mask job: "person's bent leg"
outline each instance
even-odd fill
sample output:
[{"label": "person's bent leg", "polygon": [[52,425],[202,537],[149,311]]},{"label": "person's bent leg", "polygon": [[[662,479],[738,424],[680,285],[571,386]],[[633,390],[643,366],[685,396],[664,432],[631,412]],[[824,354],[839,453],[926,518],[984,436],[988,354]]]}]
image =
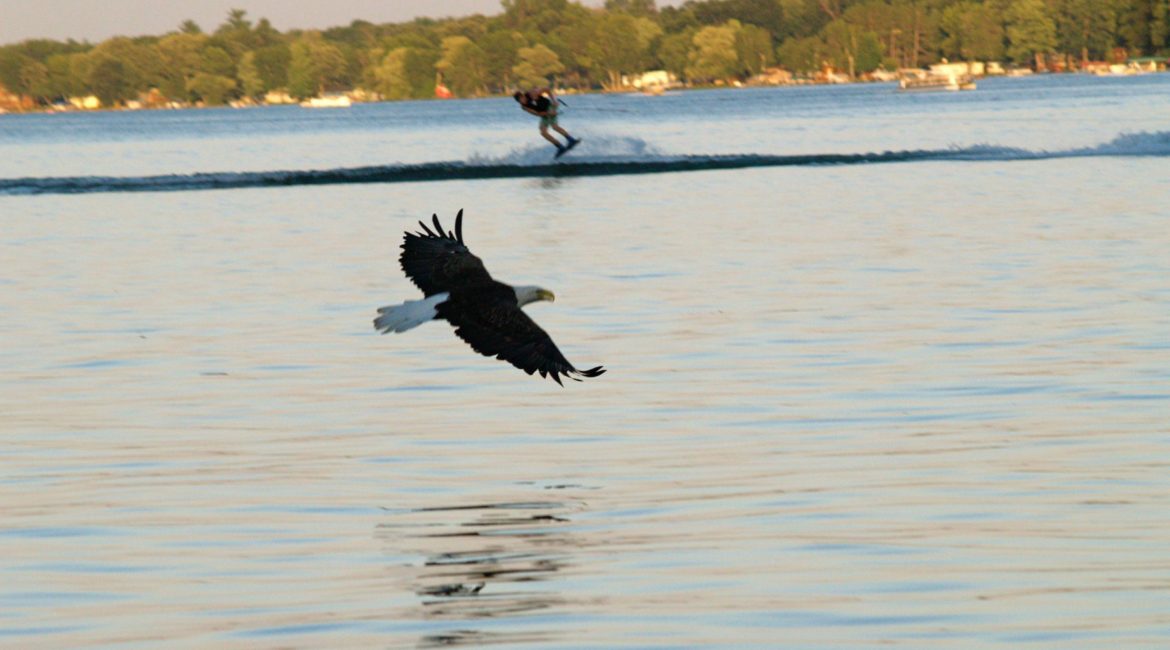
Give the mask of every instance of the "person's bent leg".
[{"label": "person's bent leg", "polygon": [[568,146],[573,144],[578,141],[568,132],[557,124],[553,124],[552,127],[557,131],[566,137]]},{"label": "person's bent leg", "polygon": [[542,125],[540,129],[540,132],[543,137],[559,149],[563,146],[557,139],[548,132],[548,126]]}]

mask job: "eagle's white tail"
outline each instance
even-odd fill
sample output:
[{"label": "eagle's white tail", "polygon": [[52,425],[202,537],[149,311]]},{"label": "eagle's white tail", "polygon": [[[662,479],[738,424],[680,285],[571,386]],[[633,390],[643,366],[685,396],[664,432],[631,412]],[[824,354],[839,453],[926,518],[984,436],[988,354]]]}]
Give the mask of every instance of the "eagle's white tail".
[{"label": "eagle's white tail", "polygon": [[407,301],[399,305],[386,306],[378,308],[379,315],[374,321],[375,328],[383,333],[396,332],[403,332],[418,326],[434,318],[437,314],[436,307],[448,299],[449,294],[445,292],[431,296],[421,300]]}]

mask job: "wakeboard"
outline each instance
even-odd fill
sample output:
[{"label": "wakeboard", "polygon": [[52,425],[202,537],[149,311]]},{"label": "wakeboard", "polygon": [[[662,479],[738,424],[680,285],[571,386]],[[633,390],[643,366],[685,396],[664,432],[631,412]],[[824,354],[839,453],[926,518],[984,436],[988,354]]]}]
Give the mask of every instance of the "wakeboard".
[{"label": "wakeboard", "polygon": [[567,153],[581,142],[582,138],[577,138],[561,149],[554,155],[554,159],[558,159],[563,155]]}]

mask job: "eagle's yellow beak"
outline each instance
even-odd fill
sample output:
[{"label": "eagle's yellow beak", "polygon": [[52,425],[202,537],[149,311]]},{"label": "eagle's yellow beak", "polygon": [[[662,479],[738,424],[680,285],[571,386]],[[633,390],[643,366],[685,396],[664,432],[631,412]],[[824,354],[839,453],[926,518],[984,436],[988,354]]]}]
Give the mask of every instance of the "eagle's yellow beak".
[{"label": "eagle's yellow beak", "polygon": [[545,289],[541,289],[537,291],[537,296],[538,300],[542,300],[551,302],[555,302],[555,296],[553,292]]}]

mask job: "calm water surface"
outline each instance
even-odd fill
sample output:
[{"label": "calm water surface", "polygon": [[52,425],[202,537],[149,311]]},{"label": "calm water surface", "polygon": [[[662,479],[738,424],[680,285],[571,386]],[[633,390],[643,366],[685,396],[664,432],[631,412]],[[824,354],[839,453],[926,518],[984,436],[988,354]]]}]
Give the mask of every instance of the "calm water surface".
[{"label": "calm water surface", "polygon": [[[805,154],[1002,147],[995,159],[775,167],[634,176],[341,185],[211,191],[0,196],[0,648],[616,647],[1160,647],[1170,645],[1170,184],[1170,76],[1127,79],[1067,78],[982,81],[974,93],[902,95],[885,85],[571,98],[563,123],[587,140],[572,156],[641,159],[690,154]],[[504,100],[361,105],[348,111],[270,110],[0,117],[0,179],[317,169],[458,160],[546,162],[533,122]],[[606,376],[562,388],[474,354],[440,322],[394,337],[373,333],[374,307],[416,296],[396,264],[401,231],[434,212],[449,219],[465,208],[464,237],[497,278],[553,288],[559,299],[528,308],[578,367],[606,364]],[[1022,161],[1034,151],[1083,153]]]}]

